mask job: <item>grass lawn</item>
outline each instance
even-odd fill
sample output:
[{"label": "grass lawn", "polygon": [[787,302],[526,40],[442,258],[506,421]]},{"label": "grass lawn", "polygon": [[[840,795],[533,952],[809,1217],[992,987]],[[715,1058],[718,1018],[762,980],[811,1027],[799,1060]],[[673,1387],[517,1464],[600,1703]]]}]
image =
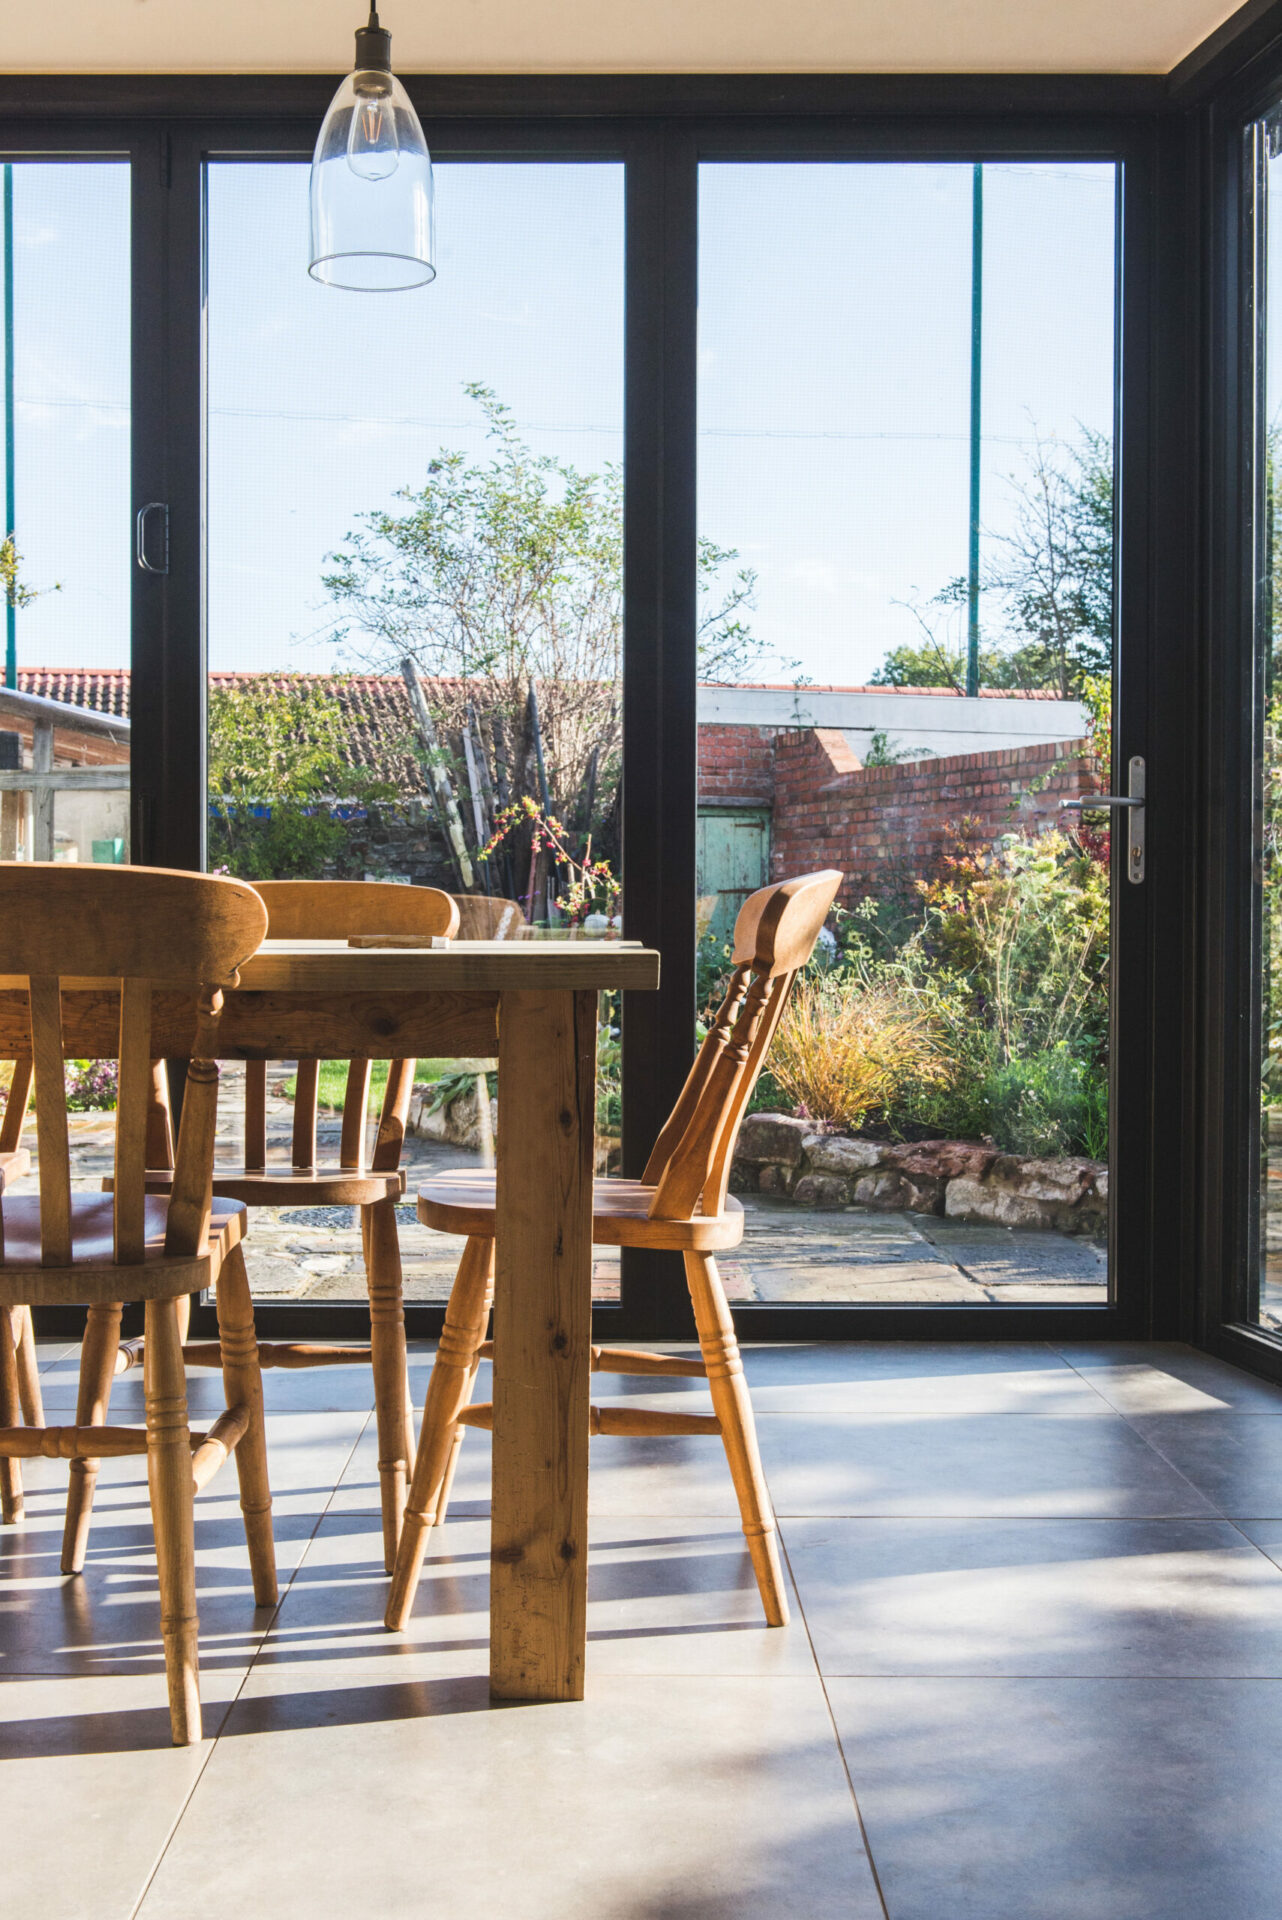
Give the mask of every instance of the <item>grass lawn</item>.
[{"label": "grass lawn", "polygon": [[[341,1110],[347,1085],[348,1063],[344,1061],[323,1061],[320,1065],[318,1080],[318,1104],[322,1109]],[[371,1065],[369,1111],[380,1111],[387,1083],[388,1065],[387,1061],[373,1061]],[[430,1081],[438,1079],[451,1070],[455,1063],[446,1059],[419,1059],[415,1069],[415,1081]],[[288,1097],[295,1097],[296,1080],[292,1077],[282,1084]]]}]

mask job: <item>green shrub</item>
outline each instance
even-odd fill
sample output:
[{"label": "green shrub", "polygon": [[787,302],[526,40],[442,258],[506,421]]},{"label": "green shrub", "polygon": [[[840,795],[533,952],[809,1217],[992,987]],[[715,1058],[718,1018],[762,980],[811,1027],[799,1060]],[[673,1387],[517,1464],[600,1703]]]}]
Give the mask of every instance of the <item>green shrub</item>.
[{"label": "green shrub", "polygon": [[989,1116],[988,1131],[996,1144],[1013,1153],[1037,1157],[1078,1153],[1101,1159],[1107,1152],[1107,1082],[1063,1045],[1024,1059],[1009,1061],[989,1075],[981,1094]]},{"label": "green shrub", "polygon": [[347,763],[348,725],[340,703],[324,690],[294,679],[281,685],[264,675],[239,687],[213,690],[209,705],[209,867],[249,879],[314,877],[344,864],[350,845],[349,829],[330,804],[336,794],[362,803],[393,797],[393,787],[370,780]]}]

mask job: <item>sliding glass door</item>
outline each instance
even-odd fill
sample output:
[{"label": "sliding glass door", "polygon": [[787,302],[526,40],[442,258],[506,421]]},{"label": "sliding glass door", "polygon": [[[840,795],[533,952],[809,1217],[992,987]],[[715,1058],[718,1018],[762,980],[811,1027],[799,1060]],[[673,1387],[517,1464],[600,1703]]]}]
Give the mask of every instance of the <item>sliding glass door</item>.
[{"label": "sliding glass door", "polygon": [[1141,808],[1099,808],[1096,795],[1142,796],[1143,771],[1115,761],[1119,168],[1110,162],[704,162],[699,181],[699,999],[712,1006],[728,969],[734,914],[751,887],[826,865],[845,873],[838,906],[783,1024],[743,1135],[735,1174],[751,1225],[727,1272],[743,1302],[931,1305],[1106,1304],[1109,1294],[1111,999],[1115,954],[1114,888],[1143,884]]},{"label": "sliding glass door", "polygon": [[125,862],[130,856],[131,295],[130,168],[126,162],[66,158],[0,163],[0,264],[3,472],[0,476],[0,647],[0,859]]},{"label": "sliding glass door", "polygon": [[[437,164],[438,279],[426,288],[380,297],[321,286],[305,272],[309,167],[304,161],[209,160],[204,170],[206,609],[208,684],[208,865],[252,879],[333,877],[437,886],[541,934],[617,912],[621,759],[624,170],[617,162]],[[251,1274],[259,1297],[309,1303],[363,1298],[364,1276],[355,1208],[300,1208],[257,1216]],[[411,1174],[475,1162],[491,1151],[494,1062],[420,1060],[405,1157]],[[459,1248],[418,1224],[411,1198],[399,1221],[408,1300],[441,1303],[449,1292]],[[602,1007],[600,1160],[618,1165],[618,1006]],[[293,1065],[268,1070],[268,1156],[289,1159]],[[346,1069],[321,1074],[321,1153],[334,1157]],[[226,1073],[228,1151],[237,1152],[243,1068]],[[618,1251],[598,1255],[598,1297],[618,1299]],[[374,1068],[371,1115],[381,1102],[386,1069]]]}]

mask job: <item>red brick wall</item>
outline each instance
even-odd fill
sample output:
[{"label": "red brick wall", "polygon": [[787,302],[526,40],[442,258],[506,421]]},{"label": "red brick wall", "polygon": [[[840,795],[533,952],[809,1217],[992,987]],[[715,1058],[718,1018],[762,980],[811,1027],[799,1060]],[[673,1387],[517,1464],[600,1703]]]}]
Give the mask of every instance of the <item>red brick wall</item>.
[{"label": "red brick wall", "polygon": [[772,837],[772,872],[775,879],[832,865],[848,875],[840,897],[849,904],[892,883],[896,875],[932,872],[963,817],[975,820],[985,840],[1013,830],[1033,832],[1056,821],[1061,797],[1100,790],[1083,740],[953,756],[886,767],[861,768],[840,731],[788,728],[775,735],[775,800]]},{"label": "red brick wall", "polygon": [[770,806],[774,798],[774,729],[746,725],[703,725],[698,728],[699,804],[735,803],[757,806]]}]

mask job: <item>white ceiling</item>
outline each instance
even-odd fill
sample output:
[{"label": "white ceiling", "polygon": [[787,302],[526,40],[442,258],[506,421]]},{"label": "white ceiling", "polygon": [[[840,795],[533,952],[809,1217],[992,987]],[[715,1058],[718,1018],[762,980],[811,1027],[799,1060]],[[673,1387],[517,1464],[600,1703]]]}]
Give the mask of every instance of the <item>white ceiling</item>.
[{"label": "white ceiling", "polygon": [[[381,22],[392,30],[395,63],[404,71],[531,73],[760,72],[1167,72],[1233,11],[1239,0],[627,0],[385,0]],[[160,73],[340,72],[350,64],[353,30],[362,15],[360,0],[60,0],[44,6],[10,0],[0,45],[0,65],[10,73]]]}]

